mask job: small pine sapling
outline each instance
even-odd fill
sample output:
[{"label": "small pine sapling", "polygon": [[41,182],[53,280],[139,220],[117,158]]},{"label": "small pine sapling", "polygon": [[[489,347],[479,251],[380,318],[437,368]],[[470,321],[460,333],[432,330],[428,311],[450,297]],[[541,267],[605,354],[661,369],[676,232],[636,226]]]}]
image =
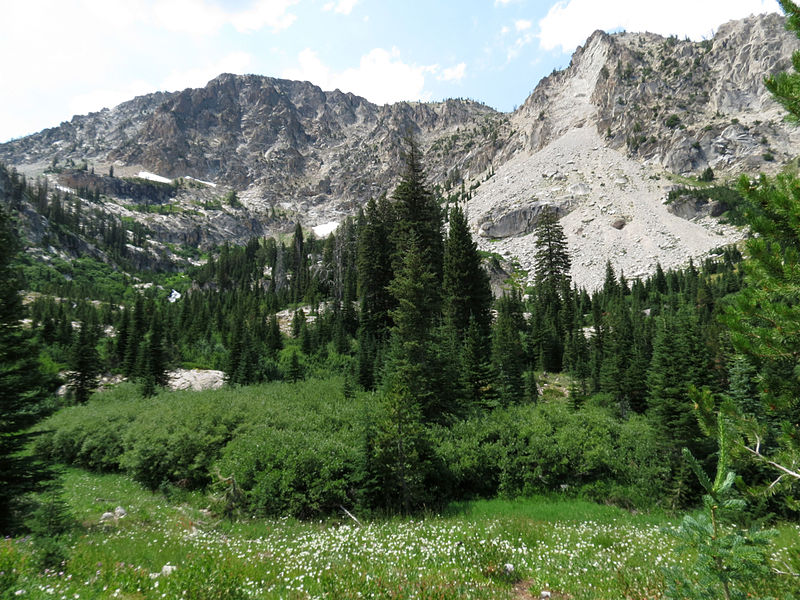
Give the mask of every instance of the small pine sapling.
[{"label": "small pine sapling", "polygon": [[[746,529],[736,525],[743,520],[746,503],[734,491],[735,473],[729,469],[732,433],[730,421],[720,413],[705,411],[699,419],[703,431],[717,439],[718,457],[715,479],[711,480],[697,460],[687,448],[683,448],[683,457],[705,491],[703,498],[703,510],[698,515],[686,515],[678,528],[670,531],[679,541],[682,550],[691,552],[694,556],[693,564],[675,566],[666,572],[667,587],[665,598],[686,600],[690,599],[703,600],[722,598],[726,600],[740,600],[757,598],[758,584],[771,574],[769,559],[772,547],[771,543],[777,532],[773,530],[763,530],[756,526]],[[711,399],[710,393],[705,392],[698,394],[701,405],[705,399],[706,407]]]}]

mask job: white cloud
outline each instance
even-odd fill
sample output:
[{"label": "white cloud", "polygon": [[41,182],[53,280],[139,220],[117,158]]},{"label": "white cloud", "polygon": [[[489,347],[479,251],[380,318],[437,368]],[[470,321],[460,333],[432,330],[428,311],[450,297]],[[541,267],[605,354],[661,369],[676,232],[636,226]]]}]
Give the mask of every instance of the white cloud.
[{"label": "white cloud", "polygon": [[593,31],[600,29],[608,31],[620,29],[631,31],[648,31],[664,35],[675,35],[696,40],[711,36],[714,30],[727,20],[743,18],[752,14],[779,11],[778,3],[774,0],[674,0],[668,2],[646,2],[639,0],[559,0],[551,8],[546,16],[539,21],[540,32],[538,36],[542,48],[546,50],[560,49],[564,52],[571,52],[579,45],[583,44]]},{"label": "white cloud", "polygon": [[288,28],[296,19],[296,15],[288,12],[290,7],[298,2],[298,0],[255,0],[244,10],[229,10],[205,0],[162,0],[152,5],[152,11],[156,24],[168,30],[202,36],[214,34],[226,25],[230,25],[243,34],[260,30],[266,27],[276,31]]},{"label": "white cloud", "polygon": [[360,95],[377,104],[382,104],[405,100],[423,100],[429,97],[424,88],[426,74],[438,71],[438,65],[421,66],[405,63],[401,60],[399,51],[395,48],[390,51],[377,47],[361,57],[358,67],[346,69],[337,73],[323,63],[315,51],[308,48],[298,54],[298,67],[284,70],[283,76],[291,79],[308,80],[326,90],[338,89]]},{"label": "white cloud", "polygon": [[532,21],[524,19],[519,20],[515,21],[514,25],[517,32],[528,30],[532,27]]},{"label": "white cloud", "polygon": [[188,87],[203,87],[212,79],[223,73],[233,73],[240,74],[245,73],[253,62],[253,56],[245,52],[234,52],[225,56],[216,62],[181,71],[172,72],[161,82],[161,89],[168,91],[182,90]]},{"label": "white cloud", "polygon": [[509,4],[517,0],[495,0],[494,3],[495,6],[504,6]]},{"label": "white cloud", "polygon": [[230,15],[229,20],[237,30],[244,33],[257,31],[267,26],[274,31],[286,29],[296,21],[296,15],[288,12],[290,7],[297,4],[298,0],[258,0],[247,10]]},{"label": "white cloud", "polygon": [[532,30],[528,29],[517,30],[520,34],[506,50],[507,62],[510,62],[519,56],[524,48],[532,43],[536,37]]},{"label": "white cloud", "polygon": [[338,14],[349,15],[358,2],[360,0],[339,0],[336,2],[328,2],[323,6],[323,10],[328,11],[332,11],[338,13]]},{"label": "white cloud", "polygon": [[77,95],[70,99],[69,108],[72,114],[85,114],[98,111],[104,108],[112,108],[117,105],[138,96],[153,92],[155,88],[152,82],[141,80],[136,80],[118,88],[110,89],[98,89]]},{"label": "white cloud", "polygon": [[213,63],[181,71],[172,72],[162,80],[160,85],[151,81],[139,80],[128,82],[116,88],[102,88],[79,94],[73,97],[69,102],[69,108],[72,114],[84,114],[101,110],[103,108],[112,108],[120,103],[131,99],[139,95],[150,93],[158,89],[165,91],[178,91],[187,88],[203,87],[212,79],[222,73],[245,73],[253,62],[253,58],[250,54],[243,52],[234,52]]},{"label": "white cloud", "polygon": [[465,76],[466,66],[465,62],[462,62],[452,67],[443,69],[441,75],[437,76],[437,79],[441,81],[460,81]]}]

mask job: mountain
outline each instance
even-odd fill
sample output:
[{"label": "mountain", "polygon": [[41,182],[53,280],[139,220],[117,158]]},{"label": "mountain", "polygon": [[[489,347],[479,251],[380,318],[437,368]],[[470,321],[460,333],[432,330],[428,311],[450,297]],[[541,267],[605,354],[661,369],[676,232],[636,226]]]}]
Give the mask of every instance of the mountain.
[{"label": "mountain", "polygon": [[57,127],[0,145],[0,161],[31,177],[45,175],[54,185],[81,191],[96,209],[143,223],[157,244],[208,245],[289,231],[296,221],[321,233],[357,210],[371,197],[391,192],[398,180],[403,136],[414,135],[423,149],[429,183],[444,195],[468,195],[467,211],[481,247],[517,260],[523,268],[532,268],[533,229],[543,204],[557,206],[572,252],[574,278],[579,285],[594,287],[603,275],[607,258],[628,276],[647,275],[658,263],[671,268],[739,238],[742,233],[710,216],[705,202],[683,199],[666,206],[664,200],[676,184],[691,182],[709,166],[719,181],[762,170],[775,171],[794,158],[799,134],[783,122],[781,110],[762,86],[765,74],[787,69],[798,39],[784,30],[782,17],[772,14],[726,23],[712,39],[697,43],[645,33],[594,34],[574,53],[570,66],[543,79],[516,112],[506,114],[466,99],[378,106],[350,93],[324,91],[309,83],[253,76],[220,75],[202,88],[141,96],[112,109],[73,118]]}]

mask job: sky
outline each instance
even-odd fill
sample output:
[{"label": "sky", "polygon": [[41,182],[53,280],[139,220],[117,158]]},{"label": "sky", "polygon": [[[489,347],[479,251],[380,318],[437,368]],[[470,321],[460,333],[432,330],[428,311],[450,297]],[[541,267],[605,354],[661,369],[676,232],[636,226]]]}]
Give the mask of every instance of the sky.
[{"label": "sky", "polygon": [[572,53],[594,31],[647,31],[697,40],[711,37],[722,23],[754,14],[781,11],[774,0],[395,0],[2,0],[3,30],[0,36],[0,142],[20,137],[143,94],[200,87],[224,71],[310,81],[325,90],[338,89],[360,95],[377,104],[408,100],[432,101],[458,97],[479,100],[499,110],[510,111],[522,104],[541,78],[568,65]]}]

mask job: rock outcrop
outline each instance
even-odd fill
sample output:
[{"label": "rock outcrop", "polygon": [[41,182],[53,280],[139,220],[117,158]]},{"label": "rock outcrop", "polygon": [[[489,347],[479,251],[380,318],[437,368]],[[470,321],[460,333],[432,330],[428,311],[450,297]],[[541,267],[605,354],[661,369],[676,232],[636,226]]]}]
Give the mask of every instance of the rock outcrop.
[{"label": "rock outcrop", "polygon": [[[800,135],[782,120],[783,112],[763,87],[764,75],[789,68],[791,53],[799,46],[796,37],[783,29],[784,18],[774,13],[723,24],[713,39],[697,43],[645,33],[593,34],[574,54],[569,67],[544,78],[518,110],[508,115],[467,99],[377,106],[353,94],[323,90],[309,83],[256,76],[220,75],[203,88],[148,95],[0,146],[0,160],[31,176],[46,174],[55,184],[74,190],[92,190],[103,197],[93,208],[143,223],[160,246],[179,244],[207,247],[227,241],[239,244],[250,237],[289,232],[298,220],[308,228],[335,223],[356,212],[370,198],[391,192],[398,181],[404,135],[414,135],[424,152],[429,184],[444,196],[467,190],[470,220],[483,249],[514,255],[524,267],[532,267],[532,232],[542,205],[552,205],[560,212],[571,245],[577,283],[592,287],[602,275],[606,258],[631,276],[647,273],[658,262],[671,267],[738,238],[740,233],[707,220],[705,208],[674,205],[669,211],[660,201],[673,175],[693,176],[710,166],[721,180],[743,172],[774,171],[794,157]],[[144,186],[134,178],[147,171],[174,185]],[[231,189],[237,191],[239,205],[222,202]],[[171,210],[151,210],[150,202]]]}]

